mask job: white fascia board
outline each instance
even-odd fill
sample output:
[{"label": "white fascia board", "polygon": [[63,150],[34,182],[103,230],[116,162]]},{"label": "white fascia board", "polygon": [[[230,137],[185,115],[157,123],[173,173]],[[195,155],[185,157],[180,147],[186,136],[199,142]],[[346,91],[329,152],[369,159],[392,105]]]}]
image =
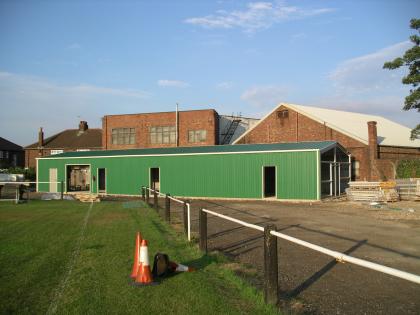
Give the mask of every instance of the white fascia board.
[{"label": "white fascia board", "polygon": [[218,155],[241,154],[254,154],[273,153],[277,153],[300,152],[317,152],[321,149],[298,149],[296,150],[280,150],[258,151],[253,151],[231,152],[215,152],[195,153],[191,153],[169,154],[155,154],[121,155],[97,156],[82,156],[76,157],[78,156],[70,157],[54,157],[42,158],[42,160],[47,160],[51,159],[55,160],[62,159],[81,159],[104,158],[108,158],[131,157],[147,157],[170,156],[183,156],[206,155]]}]

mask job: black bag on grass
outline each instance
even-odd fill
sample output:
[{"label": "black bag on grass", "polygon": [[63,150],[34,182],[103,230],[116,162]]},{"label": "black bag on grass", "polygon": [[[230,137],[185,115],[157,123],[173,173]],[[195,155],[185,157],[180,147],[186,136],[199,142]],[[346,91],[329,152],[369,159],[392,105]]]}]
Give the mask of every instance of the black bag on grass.
[{"label": "black bag on grass", "polygon": [[166,276],[171,273],[171,271],[169,261],[170,263],[169,258],[167,254],[159,253],[158,253],[154,256],[153,269],[152,271],[153,277],[162,277]]}]

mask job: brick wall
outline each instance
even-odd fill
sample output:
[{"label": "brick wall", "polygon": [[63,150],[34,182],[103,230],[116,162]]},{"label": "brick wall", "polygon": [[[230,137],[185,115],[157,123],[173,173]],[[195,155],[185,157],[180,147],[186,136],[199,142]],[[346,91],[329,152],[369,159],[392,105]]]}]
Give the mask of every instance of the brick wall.
[{"label": "brick wall", "polygon": [[[105,150],[115,149],[146,148],[157,147],[175,147],[176,143],[168,144],[152,144],[150,140],[150,128],[158,126],[176,126],[176,112],[164,112],[162,113],[130,114],[128,115],[111,115],[103,117],[102,125],[103,123],[102,143]],[[193,146],[214,145],[218,144],[218,115],[216,111],[212,110],[196,110],[192,111],[179,111],[179,146]],[[112,144],[112,128],[135,128],[135,143],[122,145]],[[207,130],[207,137],[205,142],[188,143],[188,130]]]},{"label": "brick wall", "polygon": [[398,160],[403,159],[420,159],[420,148],[411,148],[397,147],[383,146],[379,146],[379,150],[378,154],[380,159],[394,159]]},{"label": "brick wall", "polygon": [[[368,132],[369,146],[353,138],[333,129],[306,116],[302,115],[291,109],[282,106],[271,114],[256,127],[244,136],[238,143],[266,143],[285,142],[316,141],[333,140],[338,142],[350,152],[352,156],[352,160],[359,162],[359,175],[354,180],[382,180],[395,178],[397,167],[400,160],[407,159],[420,159],[420,148],[409,148],[403,147],[381,146],[377,146],[377,134],[375,122],[369,122],[366,127]],[[284,110],[288,110],[287,118],[277,112]]]},{"label": "brick wall", "polygon": [[[243,137],[238,143],[265,143],[288,142],[317,141],[334,140],[338,142],[349,151],[354,159],[360,163],[359,174],[356,180],[367,180],[370,178],[371,168],[369,157],[369,151],[368,146],[344,134],[330,128],[325,125],[318,122],[291,109],[282,106],[270,115],[255,128]],[[288,110],[288,118],[279,117],[278,111]]]}]

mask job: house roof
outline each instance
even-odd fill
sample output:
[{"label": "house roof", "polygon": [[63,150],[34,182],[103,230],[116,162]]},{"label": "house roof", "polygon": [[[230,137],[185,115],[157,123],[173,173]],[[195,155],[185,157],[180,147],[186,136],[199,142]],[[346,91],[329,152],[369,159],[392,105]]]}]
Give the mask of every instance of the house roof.
[{"label": "house roof", "polygon": [[[367,121],[377,121],[377,126],[378,144],[385,146],[413,147],[420,148],[420,140],[410,140],[410,128],[397,123],[380,116],[343,111],[329,109],[309,106],[305,106],[285,103],[281,103],[277,107],[261,120],[262,121],[272,113],[282,106],[289,108],[316,121],[357,140],[368,145],[368,130]],[[238,138],[234,143],[238,142],[242,138],[248,133],[258,126],[259,123]]]},{"label": "house roof", "polygon": [[157,148],[137,149],[115,150],[90,151],[76,152],[67,152],[48,157],[41,157],[38,159],[52,159],[61,158],[84,157],[100,157],[123,156],[134,156],[157,155],[183,155],[206,154],[218,154],[241,153],[283,151],[310,151],[317,150],[324,152],[338,145],[336,141],[320,141],[318,142],[279,143],[269,144],[259,144],[227,145],[205,146],[183,147]]},{"label": "house roof", "polygon": [[22,149],[22,147],[8,140],[1,137],[0,138],[0,150],[9,151],[21,151]]},{"label": "house roof", "polygon": [[[84,131],[80,131],[79,129],[68,129],[45,139],[43,147],[51,149],[71,149],[94,148],[102,148],[102,129],[88,129]],[[32,144],[25,147],[25,149],[33,149],[38,148],[38,141]]]}]

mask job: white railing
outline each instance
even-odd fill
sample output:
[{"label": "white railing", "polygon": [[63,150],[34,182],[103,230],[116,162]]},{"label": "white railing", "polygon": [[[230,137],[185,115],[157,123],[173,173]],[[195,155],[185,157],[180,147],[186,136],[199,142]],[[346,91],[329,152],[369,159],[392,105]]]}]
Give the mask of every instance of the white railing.
[{"label": "white railing", "polygon": [[[20,191],[19,193],[20,186],[24,186],[28,187],[32,184],[36,185],[38,188],[38,184],[60,184],[64,185],[64,181],[13,181],[0,181],[0,187],[6,186],[5,187],[9,186],[15,187],[15,198],[11,199],[1,199],[0,197],[0,201],[14,201],[19,204],[20,196]],[[61,188],[60,191],[55,192],[57,193],[61,193]]]},{"label": "white railing", "polygon": [[[175,198],[171,196],[168,196],[169,199],[178,203],[182,204],[186,204],[187,208],[187,233],[188,241],[191,241],[191,224],[190,203],[182,201],[182,200]],[[152,193],[156,191],[158,195],[159,196],[166,197],[166,194],[164,194],[157,190],[147,187],[144,188],[148,189]]]},{"label": "white railing", "polygon": [[[420,276],[403,271],[378,264],[357,258],[313,244],[275,231],[271,231],[270,234],[294,243],[311,249],[333,257],[339,262],[347,262],[384,273],[419,284],[420,284]],[[206,209],[202,209],[202,211],[207,213],[250,228],[260,231],[264,231],[264,227],[242,221],[228,216],[211,211]]]}]

